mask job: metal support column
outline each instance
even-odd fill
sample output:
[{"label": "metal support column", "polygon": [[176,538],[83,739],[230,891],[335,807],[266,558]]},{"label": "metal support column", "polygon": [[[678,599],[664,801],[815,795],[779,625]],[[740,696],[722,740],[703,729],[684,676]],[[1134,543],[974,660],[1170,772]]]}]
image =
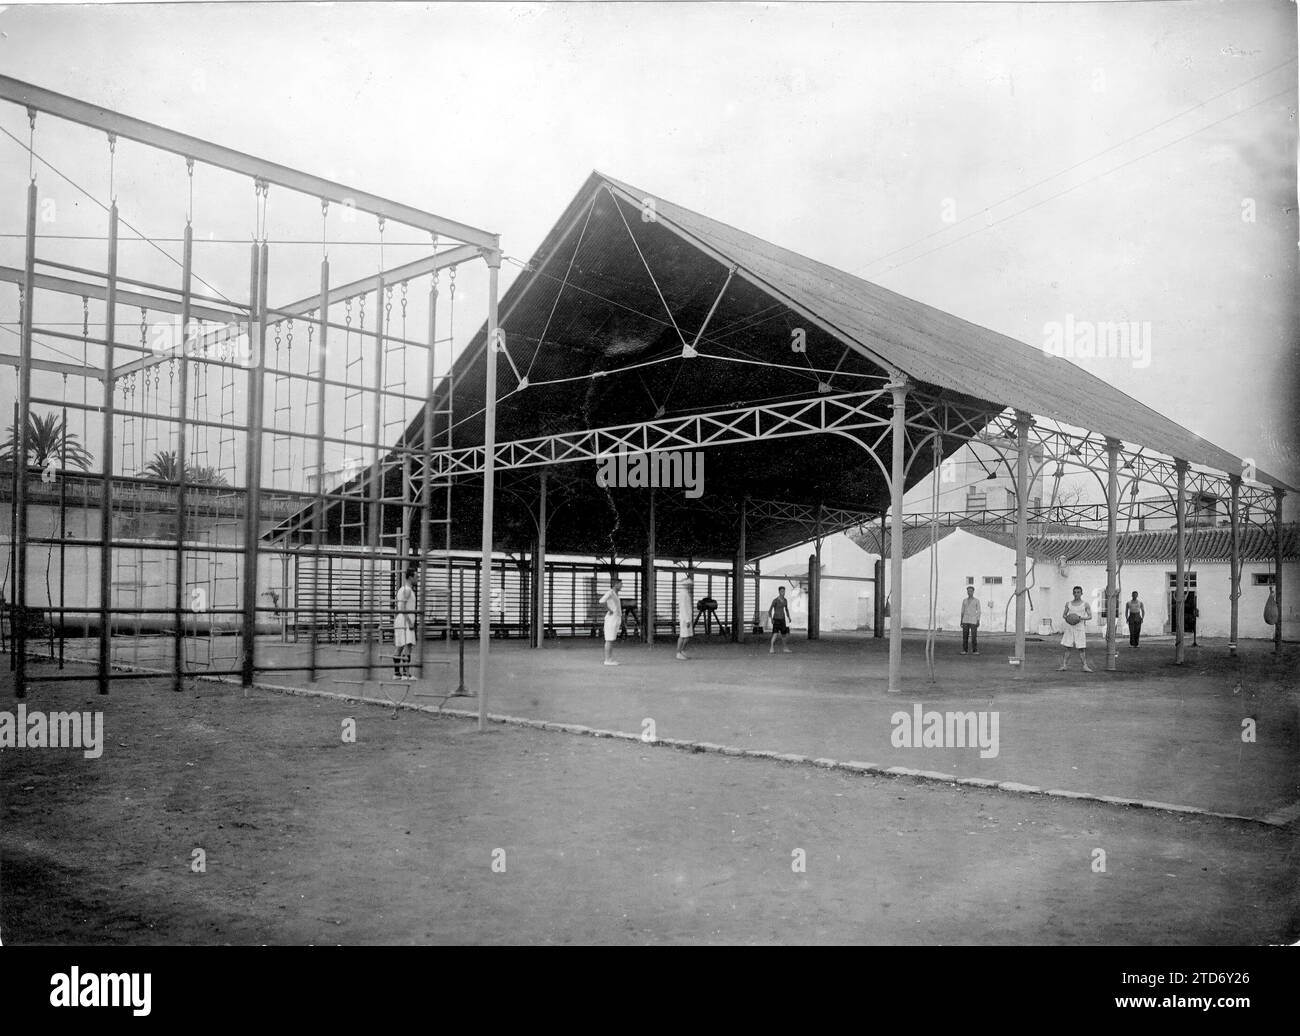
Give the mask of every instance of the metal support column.
[{"label": "metal support column", "polygon": [[736,643],[743,643],[746,639],[744,635],[745,618],[744,599],[744,578],[747,549],[746,533],[747,515],[747,499],[742,499],[740,512],[738,546],[733,562],[732,597],[732,619],[731,642]]},{"label": "metal support column", "polygon": [[1032,422],[1030,415],[1023,411],[1016,411],[1017,443],[1016,494],[1016,530],[1015,537],[1016,557],[1015,562],[1016,592],[1014,657],[1018,666],[1023,673],[1026,650],[1027,574],[1027,518],[1029,483],[1029,448],[1028,435]]},{"label": "metal support column", "polygon": [[652,486],[649,490],[649,507],[647,537],[647,545],[643,563],[642,588],[642,639],[645,644],[653,648],[655,632],[656,589],[655,582],[656,545],[656,490]]},{"label": "metal support column", "polygon": [[114,380],[118,242],[118,209],[114,198],[109,209],[108,247],[105,296],[104,372],[102,382],[104,393],[102,417],[102,477],[100,519],[99,618],[98,689],[99,694],[108,694],[111,657],[112,533],[112,459],[114,452],[115,385]]},{"label": "metal support column", "polygon": [[1230,619],[1229,654],[1236,656],[1239,627],[1239,608],[1241,567],[1240,554],[1240,534],[1239,517],[1241,476],[1231,475],[1230,520]]},{"label": "metal support column", "polygon": [[378,444],[382,434],[384,367],[384,281],[381,276],[377,281],[375,311],[376,315],[375,356],[373,372],[374,384],[371,436],[376,445],[372,447],[369,486],[370,505],[366,533],[366,554],[363,564],[363,607],[362,632],[365,642],[365,657],[366,679],[373,679],[374,657],[377,644],[382,645],[383,631],[381,616],[387,611],[388,595],[381,599],[377,588],[376,565],[378,560],[383,512],[381,500],[385,492],[381,461],[382,457]]},{"label": "metal support column", "polygon": [[1283,605],[1283,540],[1282,507],[1285,492],[1275,487],[1274,494],[1275,501],[1274,528],[1275,577],[1274,589],[1277,612],[1273,636],[1275,654],[1280,655],[1282,648],[1283,619],[1285,612]]},{"label": "metal support column", "polygon": [[182,263],[178,423],[177,428],[176,475],[178,482],[176,500],[176,515],[174,623],[175,627],[174,654],[174,691],[183,691],[185,660],[184,654],[186,609],[185,602],[186,588],[184,574],[186,527],[187,431],[187,404],[189,368],[193,243],[192,221],[187,219],[184,234]]},{"label": "metal support column", "polygon": [[18,378],[15,467],[15,527],[12,531],[17,544],[15,567],[14,620],[11,624],[15,655],[15,696],[21,698],[26,696],[27,584],[28,519],[27,511],[28,435],[30,414],[33,322],[35,279],[35,240],[37,188],[34,176],[28,187],[25,247],[24,302],[22,313]]},{"label": "metal support column", "polygon": [[539,480],[538,517],[538,536],[534,562],[533,615],[531,638],[531,646],[539,648],[544,646],[547,618],[546,614],[545,575],[546,542],[547,524],[547,497],[548,473],[542,470]]},{"label": "metal support column", "polygon": [[487,332],[485,356],[484,452],[481,563],[479,655],[478,689],[479,701],[478,730],[486,729],[486,707],[491,619],[491,566],[493,543],[493,526],[497,377],[497,350],[499,343],[498,310],[498,290],[501,253],[494,250],[484,252],[489,272]]},{"label": "metal support column", "polygon": [[1186,461],[1175,459],[1177,482],[1175,506],[1176,519],[1175,602],[1173,621],[1175,638],[1175,664],[1184,665],[1185,657],[1184,630],[1185,596],[1186,520],[1186,477],[1188,466]]},{"label": "metal support column", "polygon": [[[417,674],[424,677],[425,640],[427,636],[427,616],[433,596],[428,581],[428,557],[430,549],[433,514],[432,440],[435,433],[434,394],[434,373],[437,340],[436,323],[438,289],[436,275],[430,283],[428,322],[428,346],[426,360],[422,439],[422,456],[420,496],[419,573],[416,624],[415,665]],[[445,554],[447,607],[446,632],[448,648],[452,638],[452,584],[449,543]],[[450,507],[446,507],[444,531],[449,541],[450,533]],[[450,412],[451,402],[448,398],[444,406]],[[463,691],[463,666],[460,690]],[[460,652],[463,658],[463,637]],[[451,419],[449,413],[446,419],[449,425]]]},{"label": "metal support column", "polygon": [[904,530],[903,507],[905,472],[905,418],[907,383],[901,372],[895,372],[889,386],[892,394],[892,450],[890,483],[891,495],[890,586],[891,612],[888,681],[888,692],[901,694],[902,632],[902,596],[901,592]]},{"label": "metal support column", "polygon": [[[327,337],[329,324],[328,318],[330,274],[328,258],[323,256],[320,269],[319,338],[317,358],[318,367],[316,380],[317,406],[315,434],[316,458],[315,468],[317,479],[312,521],[313,565],[312,588],[313,600],[311,634],[309,650],[309,680],[314,683],[317,679],[318,644],[320,612],[319,563],[322,555],[321,548],[324,536],[325,447],[326,393],[328,347]],[[331,603],[327,595],[326,603],[327,613]]]},{"label": "metal support column", "polygon": [[242,614],[242,685],[247,689],[255,680],[256,644],[258,547],[260,529],[262,436],[263,432],[263,385],[265,369],[266,295],[268,268],[268,246],[264,240],[260,246],[255,243],[252,250],[252,273],[250,347],[252,353],[247,390],[247,407],[245,467],[246,505]]},{"label": "metal support column", "polygon": [[1114,672],[1117,668],[1117,615],[1119,607],[1118,571],[1117,515],[1119,491],[1118,464],[1119,441],[1108,437],[1106,441],[1107,459],[1107,550],[1106,627],[1105,640],[1107,656],[1106,669]]}]

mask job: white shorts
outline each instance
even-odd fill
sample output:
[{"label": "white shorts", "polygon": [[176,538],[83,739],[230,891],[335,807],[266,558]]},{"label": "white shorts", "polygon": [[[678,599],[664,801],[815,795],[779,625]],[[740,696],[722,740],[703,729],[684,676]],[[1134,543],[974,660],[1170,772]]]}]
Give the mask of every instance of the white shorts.
[{"label": "white shorts", "polygon": [[1066,624],[1062,637],[1061,643],[1064,648],[1086,648],[1086,639],[1085,620],[1075,625]]},{"label": "white shorts", "polygon": [[621,625],[621,620],[619,616],[612,614],[607,614],[604,620],[604,639],[607,643],[616,641]]},{"label": "white shorts", "polygon": [[691,619],[679,618],[678,634],[679,638],[688,639],[693,636],[693,631]]},{"label": "white shorts", "polygon": [[394,646],[398,647],[414,645],[415,641],[414,631],[410,628],[402,626],[397,626],[394,630]]}]

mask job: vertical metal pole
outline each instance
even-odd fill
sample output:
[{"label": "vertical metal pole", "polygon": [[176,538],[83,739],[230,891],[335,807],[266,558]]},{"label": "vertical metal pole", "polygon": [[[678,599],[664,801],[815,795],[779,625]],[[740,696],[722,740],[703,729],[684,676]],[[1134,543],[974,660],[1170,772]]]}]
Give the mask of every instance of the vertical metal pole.
[{"label": "vertical metal pole", "polygon": [[[65,641],[67,623],[66,596],[67,478],[61,476],[59,480],[60,537],[59,554],[59,635],[58,666],[61,671],[64,667]],[[62,409],[61,417],[63,433],[61,445],[61,466],[64,476],[67,471],[67,447],[68,417],[66,404]],[[66,374],[64,380],[64,390],[66,398]]]},{"label": "vertical metal pole", "polygon": [[1175,664],[1184,665],[1185,655],[1184,632],[1185,598],[1185,565],[1186,543],[1186,476],[1188,465],[1186,461],[1176,459],[1177,485],[1175,506],[1176,512],[1176,582],[1174,620],[1175,630]]},{"label": "vertical metal pole", "polygon": [[[313,563],[313,603],[311,636],[309,648],[309,678],[312,683],[317,681],[319,621],[320,609],[319,570],[324,532],[326,386],[328,354],[328,319],[330,272],[328,258],[323,256],[320,270],[319,339],[317,359],[318,367],[316,379],[317,407],[315,436],[317,481],[312,521]],[[327,592],[325,600],[327,617],[332,602],[329,590],[332,583],[332,562],[327,559]]]},{"label": "vertical metal pole", "polygon": [[1015,567],[1016,581],[1015,634],[1014,656],[1018,667],[1017,675],[1022,675],[1026,653],[1027,581],[1027,548],[1028,526],[1027,520],[1029,481],[1029,445],[1028,436],[1032,421],[1028,412],[1016,411],[1017,443],[1016,496],[1017,506],[1015,539],[1016,553]]},{"label": "vertical metal pole", "polygon": [[731,639],[733,643],[745,643],[744,630],[744,575],[747,550],[746,534],[747,516],[747,499],[742,497],[739,524],[738,547],[733,563],[732,599],[732,624]]},{"label": "vertical metal pole", "polygon": [[[873,639],[883,639],[884,633],[883,613],[884,604],[885,565],[883,557],[878,557],[873,565]],[[882,554],[884,547],[884,537],[882,528],[881,545]]]},{"label": "vertical metal pole", "polygon": [[1117,517],[1119,491],[1118,462],[1119,441],[1107,437],[1107,577],[1106,600],[1106,669],[1114,672],[1117,668],[1117,613],[1119,608],[1117,574],[1118,570]]},{"label": "vertical metal pole", "polygon": [[649,490],[649,505],[646,556],[643,572],[642,599],[643,620],[642,627],[643,642],[653,650],[656,628],[656,578],[655,571],[657,548],[656,540],[657,536],[656,489],[652,486]]},{"label": "vertical metal pole", "polygon": [[540,475],[538,514],[538,537],[534,568],[535,574],[532,640],[534,647],[541,648],[544,644],[546,626],[545,597],[545,576],[547,525],[548,521],[547,501],[548,474],[544,469]]},{"label": "vertical metal pole", "polygon": [[247,689],[255,680],[257,597],[258,546],[260,534],[261,466],[263,422],[263,385],[265,366],[266,299],[268,248],[264,241],[260,246],[254,242],[252,250],[252,276],[250,340],[251,359],[247,391],[245,473],[246,495],[243,596],[242,601],[242,685]]},{"label": "vertical metal pole", "polygon": [[1282,506],[1285,493],[1282,489],[1274,488],[1275,503],[1274,524],[1275,582],[1275,597],[1277,608],[1276,622],[1273,636],[1275,654],[1281,655],[1284,608],[1283,609],[1283,539]]},{"label": "vertical metal pole", "polygon": [[191,282],[193,247],[192,222],[187,219],[184,234],[182,265],[179,384],[178,435],[176,472],[178,481],[175,556],[176,585],[174,599],[174,624],[175,628],[173,690],[178,692],[183,690],[185,661],[184,652],[185,616],[186,612],[184,570],[186,529],[187,431],[186,427],[189,374],[189,341],[191,314]]},{"label": "vertical metal pole", "polygon": [[890,578],[891,612],[888,681],[888,693],[901,693],[902,633],[902,616],[903,506],[905,471],[905,415],[907,384],[901,372],[896,372],[889,386],[892,393],[892,456],[890,485],[891,494]]},{"label": "vertical metal pole", "polygon": [[1241,476],[1230,475],[1231,490],[1230,505],[1230,626],[1229,649],[1230,655],[1236,655],[1239,624],[1240,573],[1240,536],[1239,515]]},{"label": "vertical metal pole", "polygon": [[25,251],[24,298],[20,336],[20,355],[18,373],[18,412],[15,431],[16,451],[14,462],[16,472],[15,517],[14,535],[17,543],[15,573],[15,610],[16,622],[12,624],[16,662],[15,696],[21,698],[26,696],[26,631],[28,523],[27,505],[28,453],[28,425],[30,413],[34,295],[35,238],[37,195],[37,186],[34,177],[28,187]]},{"label": "vertical metal pole", "polygon": [[[365,665],[368,680],[373,677],[374,657],[376,641],[382,643],[383,636],[381,618],[388,600],[380,601],[376,585],[376,564],[378,557],[383,510],[384,479],[381,470],[381,457],[378,443],[382,432],[384,325],[384,281],[379,278],[376,291],[376,321],[374,375],[374,396],[372,410],[372,440],[375,444],[371,449],[371,466],[369,484],[370,505],[367,533],[366,555],[363,566],[363,634],[365,638]],[[365,629],[368,619],[371,630]]]},{"label": "vertical metal pole", "polygon": [[[425,641],[427,633],[427,614],[432,595],[428,582],[428,557],[430,549],[432,514],[433,482],[432,442],[435,427],[434,400],[436,341],[437,280],[432,278],[429,295],[428,334],[422,435],[421,494],[419,545],[419,603],[415,652],[416,672],[423,678],[424,672]],[[447,573],[447,631],[448,647],[451,637],[451,581],[449,567]],[[448,509],[446,532],[450,535],[450,514]],[[450,557],[448,544],[447,562]]]},{"label": "vertical metal pole", "polygon": [[482,577],[481,582],[478,692],[479,696],[478,730],[483,731],[486,726],[486,706],[491,618],[491,602],[490,579],[493,536],[496,382],[498,332],[498,285],[501,256],[498,251],[484,252],[489,272],[484,424],[483,501],[482,528]]},{"label": "vertical metal pole", "polygon": [[113,505],[112,500],[112,462],[114,442],[115,394],[114,367],[117,281],[118,209],[115,200],[110,204],[106,288],[105,343],[103,377],[104,395],[102,415],[102,475],[100,521],[99,619],[98,693],[109,693],[109,676],[111,652],[112,542]]},{"label": "vertical metal pole", "polygon": [[[15,462],[11,469],[11,491],[10,512],[11,523],[9,571],[16,572],[17,542],[17,512],[16,508],[17,494],[17,485],[21,466]],[[17,661],[16,642],[16,631],[11,631],[12,635],[9,647],[9,667],[11,671],[16,670]],[[16,395],[13,404],[13,431],[16,438],[19,421],[19,404]],[[0,623],[0,645],[4,645],[3,636],[3,625]]]},{"label": "vertical metal pole", "polygon": [[[455,695],[468,695],[464,680],[464,646],[465,642],[464,627],[464,572],[463,568],[458,572],[459,580],[458,602],[459,608],[459,633],[458,638],[459,666],[459,680]],[[449,615],[448,619],[450,627],[450,582],[449,585]]]}]

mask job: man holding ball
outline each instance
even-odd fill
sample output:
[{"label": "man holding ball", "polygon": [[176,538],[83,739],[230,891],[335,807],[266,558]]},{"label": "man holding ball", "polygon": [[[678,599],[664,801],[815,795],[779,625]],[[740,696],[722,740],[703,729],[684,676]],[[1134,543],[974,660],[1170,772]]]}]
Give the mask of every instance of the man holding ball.
[{"label": "man holding ball", "polygon": [[1090,673],[1094,671],[1088,664],[1086,657],[1086,633],[1085,622],[1093,618],[1091,606],[1082,599],[1083,588],[1076,585],[1073,589],[1073,599],[1066,604],[1062,616],[1066,624],[1061,643],[1064,650],[1063,659],[1058,671],[1066,671],[1068,667],[1069,651],[1072,647],[1077,649],[1082,663],[1083,670]]}]

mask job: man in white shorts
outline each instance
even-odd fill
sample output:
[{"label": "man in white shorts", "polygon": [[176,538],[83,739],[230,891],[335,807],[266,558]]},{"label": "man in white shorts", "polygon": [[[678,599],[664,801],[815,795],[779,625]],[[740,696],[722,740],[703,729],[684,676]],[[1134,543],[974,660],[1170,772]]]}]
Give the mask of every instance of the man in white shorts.
[{"label": "man in white shorts", "polygon": [[606,609],[604,620],[604,665],[609,666],[620,665],[612,658],[613,648],[622,624],[622,605],[620,596],[621,582],[616,576],[612,581],[610,589],[600,598],[600,602]]},{"label": "man in white shorts", "polygon": [[415,571],[408,571],[401,586],[396,593],[393,637],[394,647],[394,663],[395,673],[398,679],[409,680],[416,679],[410,669],[410,658],[415,639],[416,596],[414,587],[416,579]]},{"label": "man in white shorts", "polygon": [[[1064,650],[1063,659],[1058,671],[1067,671],[1070,648],[1077,648],[1082,664],[1083,671],[1093,672],[1086,659],[1086,622],[1093,618],[1090,605],[1082,599],[1082,587],[1076,585],[1073,589],[1073,599],[1066,604],[1062,616],[1066,623],[1061,642]],[[1071,614],[1078,618],[1077,623],[1071,624],[1070,619]]]},{"label": "man in white shorts", "polygon": [[692,638],[695,607],[693,596],[693,577],[688,573],[677,591],[678,601],[678,637],[676,659],[681,660],[689,660],[684,653],[687,642]]}]

